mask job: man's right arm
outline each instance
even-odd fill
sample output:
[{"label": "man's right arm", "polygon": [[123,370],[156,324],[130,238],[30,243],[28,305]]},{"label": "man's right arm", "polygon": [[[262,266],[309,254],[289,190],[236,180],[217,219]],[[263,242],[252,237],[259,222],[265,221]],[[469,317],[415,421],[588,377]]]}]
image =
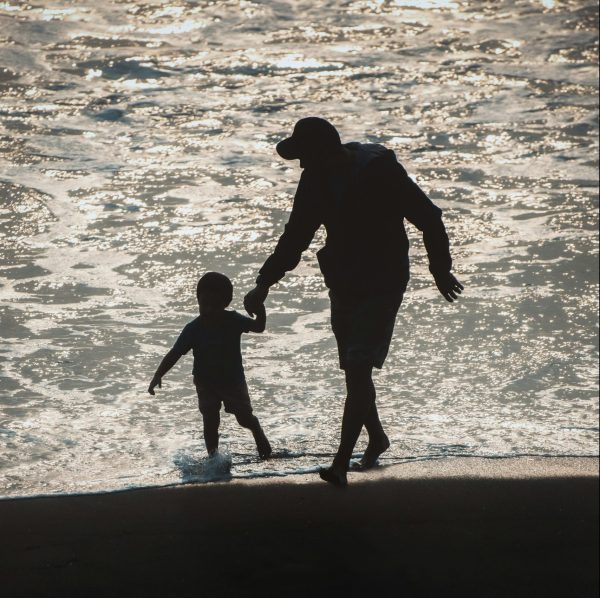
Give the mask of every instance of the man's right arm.
[{"label": "man's right arm", "polygon": [[268,257],[259,271],[256,281],[256,287],[247,294],[244,300],[244,306],[249,314],[254,315],[266,299],[270,286],[278,282],[287,272],[292,270],[298,265],[303,251],[307,249],[321,223],[319,212],[316,205],[316,195],[313,183],[305,171],[301,177],[295,196],[292,211],[283,233],[280,237],[272,254]]},{"label": "man's right arm", "polygon": [[256,281],[258,285],[269,287],[276,283],[289,271],[293,270],[298,264],[301,258],[301,254],[307,249],[321,223],[318,212],[316,208],[315,195],[313,188],[314,182],[310,180],[305,171],[301,177],[295,196],[293,207],[283,233],[280,237],[273,252],[267,259],[260,270]]}]

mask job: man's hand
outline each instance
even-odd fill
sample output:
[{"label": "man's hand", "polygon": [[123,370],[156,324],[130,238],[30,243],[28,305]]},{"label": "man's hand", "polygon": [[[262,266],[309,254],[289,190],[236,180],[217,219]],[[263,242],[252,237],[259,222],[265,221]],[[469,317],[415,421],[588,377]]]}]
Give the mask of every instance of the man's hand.
[{"label": "man's hand", "polygon": [[254,289],[247,293],[244,299],[244,306],[249,315],[253,316],[259,314],[261,308],[264,308],[264,303],[268,295],[269,287],[261,285],[257,285]]},{"label": "man's hand", "polygon": [[451,272],[447,272],[434,275],[435,282],[439,291],[448,302],[454,302],[462,292],[464,290],[464,286],[459,282]]},{"label": "man's hand", "polygon": [[155,393],[154,389],[157,385],[159,388],[162,388],[161,383],[161,378],[155,375],[152,379],[148,389],[148,393],[151,395],[155,395]]}]

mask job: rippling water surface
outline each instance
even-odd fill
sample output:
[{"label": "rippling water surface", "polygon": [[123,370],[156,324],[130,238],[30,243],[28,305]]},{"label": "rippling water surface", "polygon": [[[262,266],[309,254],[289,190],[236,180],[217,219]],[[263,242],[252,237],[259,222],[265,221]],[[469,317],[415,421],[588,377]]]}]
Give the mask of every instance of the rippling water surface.
[{"label": "rippling water surface", "polygon": [[[412,277],[386,367],[376,378],[382,417],[394,443],[384,462],[449,455],[597,454],[598,46],[597,3],[582,1],[351,0],[346,2],[158,1],[0,2],[0,476],[1,495],[72,492],[202,479],[202,440],[187,356],[169,375],[155,398],[145,394],[152,372],[184,324],[196,315],[194,292],[197,277],[206,270],[220,270],[234,279],[236,309],[286,221],[300,169],[277,158],[273,146],[300,117],[318,113],[334,121],[345,140],[377,141],[394,149],[409,171],[445,213],[458,275],[468,288],[458,305],[447,305],[434,288],[417,230],[411,229]],[[329,324],[328,299],[313,255],[324,239],[320,232],[298,268],[270,293],[268,332],[244,339],[246,368],[255,407],[281,458],[259,463],[249,435],[225,417],[221,440],[232,456],[232,476],[287,473],[327,463],[337,444],[344,389]]]}]

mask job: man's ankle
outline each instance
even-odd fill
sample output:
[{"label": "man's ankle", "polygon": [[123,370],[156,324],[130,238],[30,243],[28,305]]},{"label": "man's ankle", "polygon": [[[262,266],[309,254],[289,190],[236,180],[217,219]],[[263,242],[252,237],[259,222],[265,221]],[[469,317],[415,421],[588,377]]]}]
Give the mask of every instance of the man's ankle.
[{"label": "man's ankle", "polygon": [[340,472],[344,472],[348,471],[350,459],[340,458],[336,456],[333,461],[331,467],[334,470]]},{"label": "man's ankle", "polygon": [[382,445],[389,444],[389,439],[385,432],[381,432],[381,434],[373,435],[369,435],[368,443],[371,444]]}]

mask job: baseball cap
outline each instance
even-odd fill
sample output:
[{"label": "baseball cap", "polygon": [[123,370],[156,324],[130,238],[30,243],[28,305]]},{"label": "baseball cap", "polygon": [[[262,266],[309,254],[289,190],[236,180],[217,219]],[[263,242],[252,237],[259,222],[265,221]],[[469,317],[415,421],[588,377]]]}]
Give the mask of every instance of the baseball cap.
[{"label": "baseball cap", "polygon": [[276,150],[281,157],[287,160],[297,159],[308,154],[313,154],[317,153],[321,155],[336,151],[341,145],[341,140],[339,134],[334,126],[326,120],[318,117],[308,117],[300,120],[296,123],[292,135],[277,144]]}]

